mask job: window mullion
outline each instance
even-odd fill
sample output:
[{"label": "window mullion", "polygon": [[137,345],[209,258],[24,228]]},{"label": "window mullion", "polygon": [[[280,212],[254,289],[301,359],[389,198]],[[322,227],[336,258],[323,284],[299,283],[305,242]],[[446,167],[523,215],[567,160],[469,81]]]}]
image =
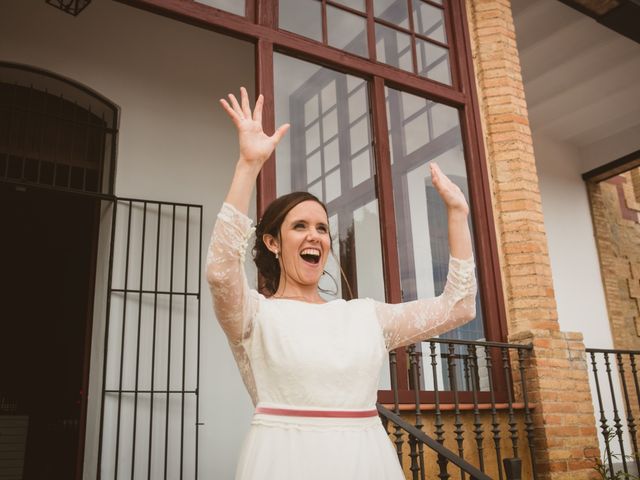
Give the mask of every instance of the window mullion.
[{"label": "window mullion", "polygon": [[[256,99],[259,93],[263,93],[264,99],[262,118],[264,132],[270,135],[275,131],[275,113],[274,100],[275,96],[274,85],[273,56],[273,43],[262,39],[257,42],[256,49]],[[276,184],[275,151],[265,163],[261,170],[257,180],[257,215],[259,219],[264,212],[266,206],[276,198]]]},{"label": "window mullion", "polygon": [[256,23],[262,26],[277,29],[278,23],[278,18],[279,0],[255,0],[257,4],[256,7],[257,8]]},{"label": "window mullion", "polygon": [[406,0],[407,2],[408,21],[411,39],[411,50],[413,66],[413,72],[417,75],[419,75],[417,59],[417,55],[416,40],[414,24],[413,17],[412,0]]},{"label": "window mullion", "polygon": [[369,57],[372,61],[376,61],[377,56],[376,55],[375,25],[373,10],[373,0],[365,0],[366,2],[365,7],[367,15],[367,40],[369,52]]},{"label": "window mullion", "polygon": [[322,13],[322,42],[324,45],[328,45],[327,20],[327,9],[326,0],[322,0],[321,15]]},{"label": "window mullion", "polygon": [[388,131],[385,103],[384,80],[376,76],[371,83],[371,97],[373,123],[374,151],[376,179],[376,188],[379,201],[381,236],[383,254],[385,289],[386,301],[392,303],[398,303],[402,301],[401,295],[394,205],[392,179],[389,148]]},{"label": "window mullion", "polygon": [[[376,75],[370,83],[371,87],[370,99],[372,107],[376,188],[378,197],[383,266],[386,301],[390,303],[398,303],[402,302],[399,268],[399,258],[398,254],[391,168],[387,121],[385,103],[385,89],[384,80]],[[400,391],[409,389],[407,374],[403,374],[408,368],[406,355],[401,354],[397,356],[397,386]]]}]

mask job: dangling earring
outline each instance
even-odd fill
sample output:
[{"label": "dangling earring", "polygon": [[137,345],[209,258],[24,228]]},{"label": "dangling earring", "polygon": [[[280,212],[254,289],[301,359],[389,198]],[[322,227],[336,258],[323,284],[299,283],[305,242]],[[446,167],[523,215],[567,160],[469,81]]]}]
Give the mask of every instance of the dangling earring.
[{"label": "dangling earring", "polygon": [[279,259],[278,253],[279,253],[276,249],[275,255],[275,259]]}]

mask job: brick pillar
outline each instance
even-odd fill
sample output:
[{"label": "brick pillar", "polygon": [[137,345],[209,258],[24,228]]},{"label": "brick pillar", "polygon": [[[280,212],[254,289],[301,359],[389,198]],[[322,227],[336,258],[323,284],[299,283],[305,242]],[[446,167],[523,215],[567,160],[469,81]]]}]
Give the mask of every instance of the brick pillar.
[{"label": "brick pillar", "polygon": [[466,5],[483,129],[499,248],[510,341],[532,343],[534,348],[529,380],[532,399],[536,404],[534,426],[537,471],[541,479],[578,479],[597,478],[592,466],[599,452],[593,407],[590,392],[586,356],[581,334],[561,332],[559,327],[534,154],[510,4],[509,0],[469,0]]}]

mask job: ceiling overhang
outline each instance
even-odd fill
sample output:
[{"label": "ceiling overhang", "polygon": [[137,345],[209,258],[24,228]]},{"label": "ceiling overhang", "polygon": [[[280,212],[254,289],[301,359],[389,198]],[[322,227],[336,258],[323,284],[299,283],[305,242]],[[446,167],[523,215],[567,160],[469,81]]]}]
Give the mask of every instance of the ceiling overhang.
[{"label": "ceiling overhang", "polygon": [[563,3],[593,18],[598,22],[607,27],[639,43],[640,43],[640,0],[559,0]]}]

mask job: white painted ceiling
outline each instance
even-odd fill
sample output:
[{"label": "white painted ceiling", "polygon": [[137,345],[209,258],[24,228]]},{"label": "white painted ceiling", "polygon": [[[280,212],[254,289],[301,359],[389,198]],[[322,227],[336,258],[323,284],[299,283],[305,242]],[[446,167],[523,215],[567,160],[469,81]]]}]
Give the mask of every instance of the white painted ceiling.
[{"label": "white painted ceiling", "polygon": [[518,47],[531,126],[535,135],[540,134],[571,144],[581,152],[585,171],[640,149],[640,44],[633,41],[599,24],[591,18],[555,0],[512,0],[512,6]]}]

